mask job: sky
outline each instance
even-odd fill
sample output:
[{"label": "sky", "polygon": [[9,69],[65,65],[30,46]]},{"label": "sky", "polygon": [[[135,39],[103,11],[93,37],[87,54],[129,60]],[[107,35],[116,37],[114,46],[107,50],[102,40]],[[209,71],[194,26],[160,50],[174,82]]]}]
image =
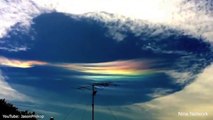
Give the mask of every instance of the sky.
[{"label": "sky", "polygon": [[[39,114],[45,114],[44,120],[48,120],[52,116],[59,120],[73,119],[77,120],[88,119],[91,117],[91,89],[82,90],[77,88],[91,88],[92,83],[107,82],[113,83],[109,87],[97,87],[98,92],[95,98],[95,118],[101,120],[111,120],[115,119],[130,120],[168,120],[172,119],[176,120],[180,119],[209,120],[213,117],[213,109],[211,100],[213,97],[211,94],[212,88],[211,83],[213,79],[211,75],[212,70],[213,52],[212,44],[213,40],[213,15],[212,17],[213,4],[211,0],[192,1],[190,0],[173,0],[169,1],[161,0],[127,0],[123,1],[119,0],[93,0],[89,1],[83,0],[74,1],[52,0],[53,1],[41,0],[17,0],[13,1],[1,0],[0,6],[0,98],[4,98],[13,103],[21,109],[34,111]],[[209,116],[179,116],[177,112],[207,112]]]}]

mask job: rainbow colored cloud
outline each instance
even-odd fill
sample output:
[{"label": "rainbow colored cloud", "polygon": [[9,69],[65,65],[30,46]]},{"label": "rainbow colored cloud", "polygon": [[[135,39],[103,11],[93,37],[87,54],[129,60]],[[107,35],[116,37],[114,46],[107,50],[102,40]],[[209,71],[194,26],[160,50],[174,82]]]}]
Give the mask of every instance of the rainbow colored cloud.
[{"label": "rainbow colored cloud", "polygon": [[3,66],[13,67],[20,68],[30,68],[36,65],[46,65],[47,63],[46,62],[31,60],[25,60],[27,61],[23,60],[10,59],[3,57],[0,56],[0,65]]},{"label": "rainbow colored cloud", "polygon": [[80,72],[85,74],[86,75],[74,76],[80,78],[94,80],[103,80],[110,79],[137,78],[142,76],[147,75],[153,74],[157,72],[157,70],[151,68],[150,63],[151,65],[151,61],[143,60],[120,60],[118,61],[107,62],[95,63],[85,63],[69,64],[65,64],[57,65],[58,67],[62,67],[69,70]]},{"label": "rainbow colored cloud", "polygon": [[72,71],[76,71],[84,74],[79,75],[72,75],[72,77],[90,80],[96,80],[100,81],[111,80],[116,80],[135,79],[142,78],[145,76],[151,75],[156,73],[160,71],[156,69],[153,69],[152,64],[153,64],[157,61],[147,60],[136,59],[130,60],[121,60],[109,62],[89,63],[69,63],[61,64],[53,63],[49,63],[41,61],[29,60],[23,60],[9,59],[4,57],[0,57],[0,65],[3,66],[21,68],[30,68],[36,66],[40,66],[47,65],[61,68],[66,69]]}]

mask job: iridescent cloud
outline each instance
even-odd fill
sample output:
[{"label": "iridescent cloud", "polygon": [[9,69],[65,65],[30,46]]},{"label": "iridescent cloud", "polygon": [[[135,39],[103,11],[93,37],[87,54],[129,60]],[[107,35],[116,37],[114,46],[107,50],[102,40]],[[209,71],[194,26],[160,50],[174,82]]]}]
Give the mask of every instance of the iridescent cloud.
[{"label": "iridescent cloud", "polygon": [[81,77],[79,78],[98,80],[113,79],[129,78],[136,78],[143,75],[148,75],[156,72],[158,71],[150,68],[150,64],[151,62],[146,61],[148,60],[120,60],[118,61],[107,62],[95,63],[85,63],[71,64],[67,64],[57,65],[60,67],[74,71],[80,72],[85,74],[86,75],[76,76],[74,77]]},{"label": "iridescent cloud", "polygon": [[149,69],[148,62],[136,60],[126,60],[122,61],[117,61],[109,62],[95,63],[91,63],[73,64],[68,64],[60,65],[63,67],[68,69],[85,73],[95,74],[106,75],[137,75],[146,74],[151,72],[154,70]]},{"label": "iridescent cloud", "polygon": [[36,65],[44,65],[48,63],[39,61],[29,60],[25,61],[23,60],[9,59],[4,57],[0,57],[0,65],[3,66],[13,67],[20,68],[28,68],[32,67]]}]

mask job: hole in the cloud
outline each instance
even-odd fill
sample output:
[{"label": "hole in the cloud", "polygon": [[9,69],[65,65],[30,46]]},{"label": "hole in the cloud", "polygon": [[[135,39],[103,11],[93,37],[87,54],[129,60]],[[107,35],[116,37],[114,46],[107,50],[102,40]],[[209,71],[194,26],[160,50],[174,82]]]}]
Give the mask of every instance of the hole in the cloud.
[{"label": "hole in the cloud", "polygon": [[[132,78],[130,77],[124,81],[120,80],[115,82],[122,85],[117,88],[111,88],[98,92],[97,103],[102,105],[106,104],[121,105],[148,101],[162,95],[167,95],[182,89],[190,82],[184,82],[181,85],[178,79],[193,80],[179,76],[183,73],[188,73],[192,76],[195,76],[212,62],[212,52],[209,44],[205,42],[201,39],[186,35],[179,31],[170,29],[164,26],[155,28],[154,26],[148,26],[148,23],[144,26],[137,27],[137,32],[126,27],[133,25],[134,21],[130,22],[113,24],[118,29],[123,29],[121,34],[126,36],[121,38],[113,37],[106,36],[110,29],[109,24],[86,17],[74,17],[62,14],[63,13],[49,13],[47,14],[43,14],[33,19],[32,31],[36,32],[36,34],[32,34],[35,38],[30,49],[23,52],[11,53],[2,53],[2,55],[21,59],[39,60],[54,63],[99,63],[122,60],[133,60],[137,59],[142,60],[158,61],[151,64],[148,64],[150,68],[159,71],[154,74]],[[40,89],[53,91],[56,90],[65,92],[67,94],[73,94],[71,90],[67,91],[70,86],[79,86],[81,83],[90,84],[91,81],[76,77],[77,74],[73,71],[69,71],[44,67],[37,67],[24,70],[10,69],[8,69],[8,76],[11,79],[21,79],[13,83],[34,87],[36,89]],[[13,35],[9,39],[16,39],[15,44],[28,44],[28,40],[31,35],[31,31],[28,35],[23,34]],[[22,75],[13,75],[16,70]],[[118,27],[123,24],[131,24],[124,27]],[[63,100],[64,95],[60,93],[61,100]],[[66,96],[66,100],[71,98]],[[83,72],[79,75],[85,75]],[[26,79],[35,79],[31,81]],[[139,70],[136,66],[134,69]],[[119,43],[116,39],[120,39]],[[39,75],[39,79],[35,77]],[[113,81],[113,77],[109,79]],[[84,82],[76,82],[78,81],[86,81]],[[9,76],[11,72],[11,77]]]}]

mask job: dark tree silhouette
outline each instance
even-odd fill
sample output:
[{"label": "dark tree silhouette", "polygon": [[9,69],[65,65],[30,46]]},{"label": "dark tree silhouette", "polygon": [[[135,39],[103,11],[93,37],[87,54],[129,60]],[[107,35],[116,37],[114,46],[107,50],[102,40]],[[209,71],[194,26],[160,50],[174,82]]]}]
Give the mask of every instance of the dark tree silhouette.
[{"label": "dark tree silhouette", "polygon": [[[24,115],[35,115],[35,112],[23,111],[19,111],[18,108],[11,104],[6,102],[5,99],[0,99],[0,120],[4,120],[3,114],[4,115],[10,116],[8,115],[12,116],[13,115],[19,116]],[[35,118],[16,118],[16,120],[21,120],[25,119],[30,120],[38,120]],[[5,119],[9,120],[12,118],[6,118]]]}]

